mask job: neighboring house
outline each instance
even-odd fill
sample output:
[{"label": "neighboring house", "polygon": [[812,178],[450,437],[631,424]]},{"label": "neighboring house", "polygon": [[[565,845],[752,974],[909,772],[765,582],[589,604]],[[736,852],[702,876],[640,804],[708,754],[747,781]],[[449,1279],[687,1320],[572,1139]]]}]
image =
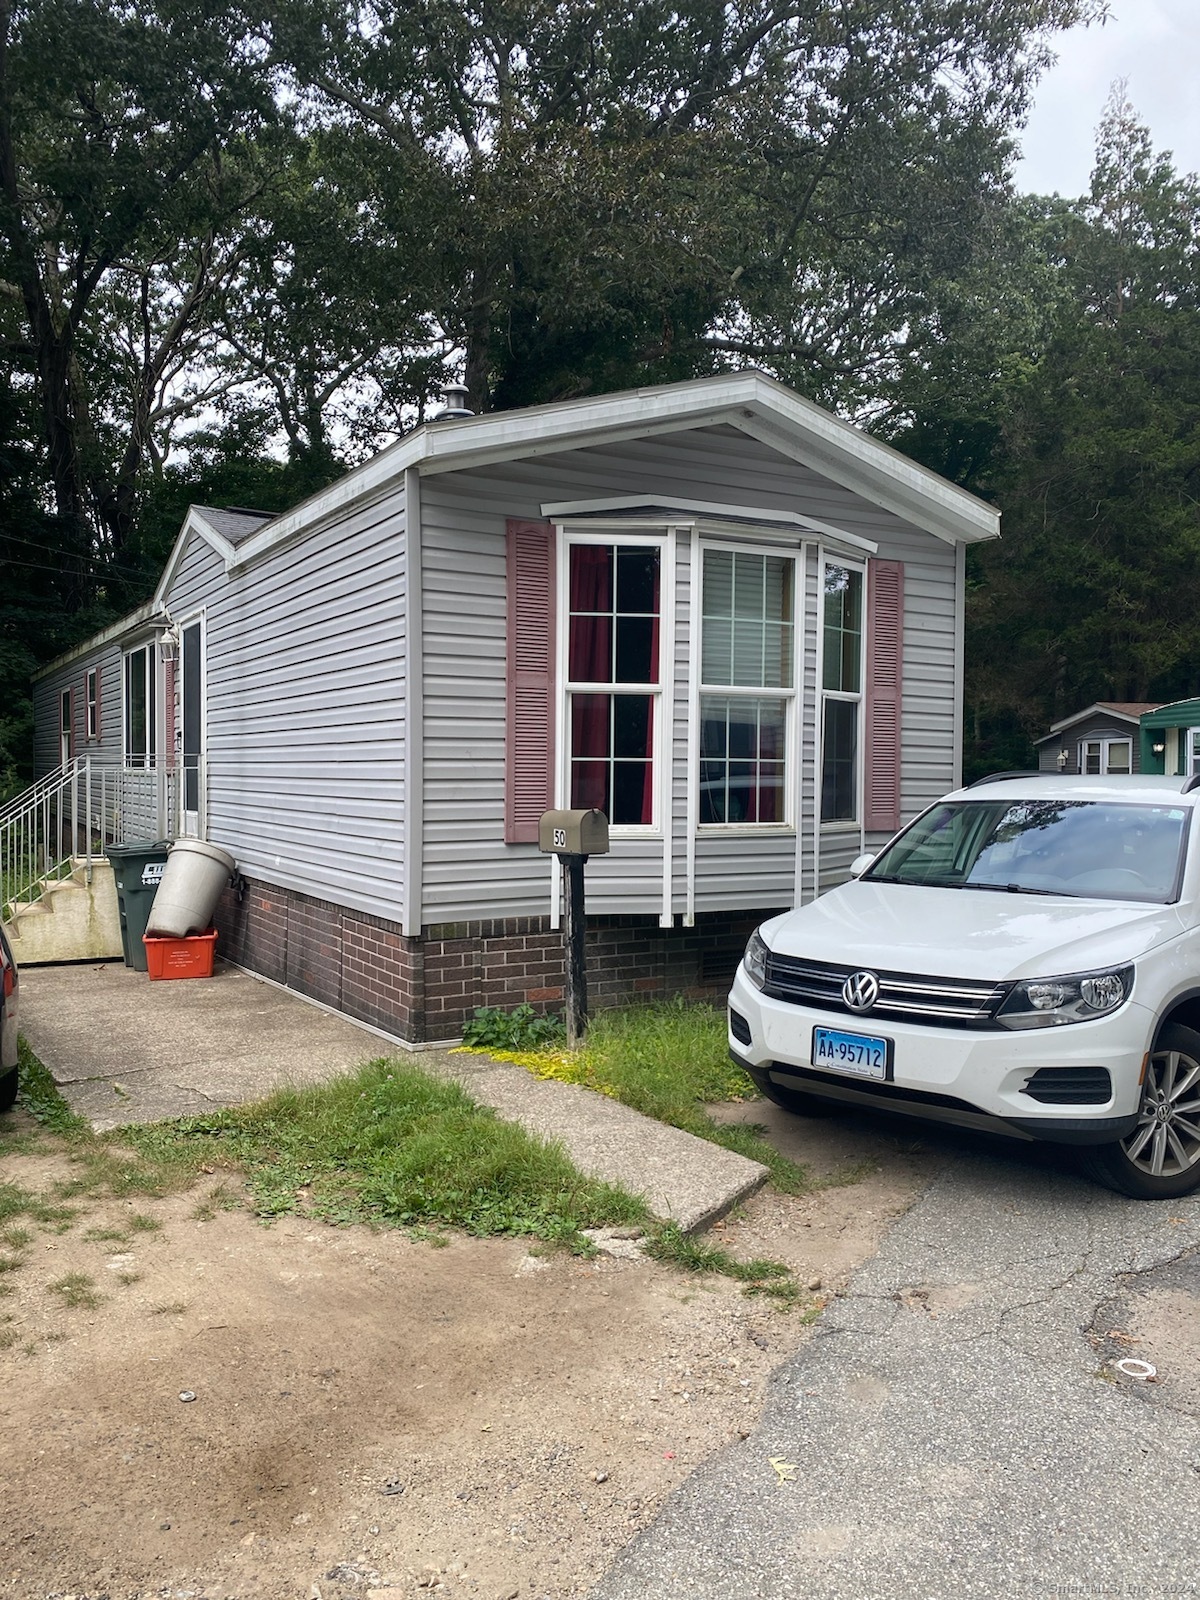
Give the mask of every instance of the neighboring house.
[{"label": "neighboring house", "polygon": [[997,535],[996,511],[762,375],[750,372],[501,414],[435,419],[282,516],[192,508],[149,606],[42,671],[36,683],[39,770],[90,750],[99,761],[183,770],[179,830],[208,837],[235,853],[245,884],[218,912],[225,956],[410,1041],[452,1038],[477,1004],[554,1003],[562,991],[558,864],[536,848],[538,816],[552,806],[598,806],[610,816],[612,849],[586,868],[593,999],[602,1002],[671,990],[720,993],[754,922],[845,879],[851,860],[957,782],[962,728],[964,546]]},{"label": "neighboring house", "polygon": [[1193,699],[1146,707],[1140,719],[1140,748],[1142,771],[1193,776],[1200,773],[1200,699]]},{"label": "neighboring house", "polygon": [[1136,773],[1142,770],[1139,736],[1140,720],[1143,714],[1157,709],[1157,703],[1099,702],[1052,725],[1050,732],[1036,742],[1040,770],[1076,775],[1082,774],[1111,775]]}]

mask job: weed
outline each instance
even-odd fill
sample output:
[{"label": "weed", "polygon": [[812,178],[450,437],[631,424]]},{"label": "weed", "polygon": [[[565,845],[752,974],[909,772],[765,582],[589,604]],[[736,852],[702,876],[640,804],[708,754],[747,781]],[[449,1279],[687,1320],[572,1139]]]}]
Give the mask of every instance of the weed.
[{"label": "weed", "polygon": [[[740,1261],[726,1250],[703,1239],[683,1232],[674,1224],[666,1224],[649,1236],[644,1245],[645,1253],[653,1259],[699,1274],[719,1274],[741,1282],[747,1295],[770,1298],[782,1309],[791,1309],[800,1303],[803,1293],[790,1268],[784,1263],[762,1259]],[[815,1316],[820,1309],[818,1304],[811,1313]]]},{"label": "weed", "polygon": [[33,1236],[27,1229],[15,1226],[10,1226],[0,1231],[0,1243],[9,1249],[18,1251],[25,1248],[32,1242]]},{"label": "weed", "polygon": [[119,1229],[110,1227],[94,1227],[86,1230],[83,1236],[85,1240],[96,1242],[115,1242],[122,1243],[127,1242],[128,1234]]},{"label": "weed", "polygon": [[18,1256],[0,1256],[0,1274],[11,1272],[17,1270],[23,1263],[22,1258]]},{"label": "weed", "polygon": [[144,1214],[134,1213],[128,1222],[128,1227],[131,1232],[138,1233],[153,1233],[161,1231],[163,1225],[160,1219]]},{"label": "weed", "polygon": [[124,1271],[118,1274],[118,1283],[124,1287],[128,1287],[142,1280],[142,1273]]},{"label": "weed", "polygon": [[95,1309],[101,1302],[102,1296],[98,1293],[93,1279],[87,1275],[79,1272],[74,1272],[48,1285],[50,1291],[60,1295],[65,1305],[71,1308]]},{"label": "weed", "polygon": [[463,1034],[464,1045],[484,1050],[494,1048],[509,1050],[535,1049],[557,1043],[565,1038],[565,1024],[560,1017],[539,1014],[526,1002],[509,1011],[496,1007],[481,1007],[476,1009]]},{"label": "weed", "polygon": [[10,1349],[20,1339],[20,1334],[17,1329],[10,1327],[0,1328],[0,1350]]},{"label": "weed", "polygon": [[189,1308],[185,1302],[172,1302],[152,1307],[152,1315],[184,1315]]},{"label": "weed", "polygon": [[68,1138],[91,1133],[87,1120],[72,1111],[59,1092],[48,1070],[21,1039],[19,1043],[19,1101],[27,1112],[47,1130]]}]

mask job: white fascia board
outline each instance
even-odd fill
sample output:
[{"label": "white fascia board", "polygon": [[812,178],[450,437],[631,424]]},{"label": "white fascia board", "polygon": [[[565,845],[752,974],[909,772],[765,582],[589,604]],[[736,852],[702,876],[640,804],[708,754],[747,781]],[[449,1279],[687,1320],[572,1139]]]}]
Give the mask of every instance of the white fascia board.
[{"label": "white fascia board", "polygon": [[89,655],[111,643],[117,643],[154,621],[159,614],[156,603],[152,600],[71,649],[63,653],[32,674],[31,682],[37,682],[77,660]]},{"label": "white fascia board", "polygon": [[412,432],[238,545],[230,570],[251,564],[277,547],[384,493],[404,472],[416,468],[423,476],[730,423],[868,499],[951,542],[995,537],[999,529],[997,512],[863,432],[802,399],[766,374],[749,371],[510,412],[432,422]]},{"label": "white fascia board", "polygon": [[682,511],[702,520],[707,517],[749,531],[759,531],[765,526],[775,526],[782,530],[795,530],[803,534],[821,534],[872,554],[878,551],[878,543],[819,520],[791,512],[672,497],[659,499],[653,494],[609,497],[575,501],[542,503],[541,515],[551,518],[572,518],[591,515],[597,517],[650,506],[667,513]]},{"label": "white fascia board", "polygon": [[219,556],[228,572],[236,555],[235,547],[209,523],[196,506],[191,506],[155,591],[152,603],[158,610],[165,611],[167,598],[183,559],[189,539],[194,534],[206,541]]},{"label": "white fascia board", "polygon": [[1140,726],[1140,718],[1114,709],[1099,703],[1095,703],[1084,710],[1052,724],[1049,733],[1034,742],[1039,743],[1093,716],[1105,717],[1128,723],[1134,727]]},{"label": "white fascia board", "polygon": [[973,543],[999,536],[1000,512],[856,429],[812,408],[831,428],[780,429],[778,417],[762,420],[747,410],[731,419],[736,427],[767,446],[947,543]]}]

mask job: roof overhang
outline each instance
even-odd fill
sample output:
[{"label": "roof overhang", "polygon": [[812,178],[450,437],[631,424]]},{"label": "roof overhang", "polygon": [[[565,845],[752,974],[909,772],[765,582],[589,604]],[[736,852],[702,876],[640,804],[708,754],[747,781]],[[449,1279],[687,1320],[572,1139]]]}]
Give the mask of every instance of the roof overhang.
[{"label": "roof overhang", "polygon": [[[241,541],[225,560],[229,572],[250,565],[282,545],[344,516],[349,510],[381,496],[409,469],[426,476],[714,426],[731,426],[920,529],[952,544],[979,542],[999,535],[998,511],[905,457],[889,446],[805,400],[763,373],[751,371],[508,412],[431,422],[409,434],[328,487]],[[221,537],[209,530],[210,543]]]},{"label": "roof overhang", "polygon": [[77,660],[90,655],[110,644],[120,645],[137,634],[155,625],[162,618],[162,611],[154,599],[67,651],[63,653],[32,674],[32,682],[37,682]]},{"label": "roof overhang", "polygon": [[640,515],[657,523],[684,523],[704,529],[739,530],[760,534],[766,531],[777,535],[830,540],[865,554],[875,554],[878,549],[878,543],[817,519],[791,512],[677,498],[658,500],[641,495],[542,503],[541,514],[551,520],[568,521],[611,518],[617,520]]},{"label": "roof overhang", "polygon": [[1051,725],[1050,731],[1033,742],[1036,745],[1056,737],[1062,732],[1085,720],[1095,717],[1102,717],[1125,723],[1136,728],[1141,720],[1138,716],[1119,711],[1110,706],[1099,703],[1095,703],[1085,709]]},{"label": "roof overhang", "polygon": [[194,535],[207,542],[221,559],[227,571],[231,570],[238,549],[205,518],[200,508],[191,505],[154,594],[152,604],[159,609],[165,609],[166,599],[184,557],[189,540]]}]

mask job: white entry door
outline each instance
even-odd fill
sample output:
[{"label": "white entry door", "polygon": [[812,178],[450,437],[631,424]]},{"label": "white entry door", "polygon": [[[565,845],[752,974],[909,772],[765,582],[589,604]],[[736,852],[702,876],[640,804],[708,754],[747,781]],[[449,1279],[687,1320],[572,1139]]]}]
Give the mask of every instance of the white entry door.
[{"label": "white entry door", "polygon": [[187,837],[202,837],[205,831],[204,822],[206,775],[205,769],[204,638],[204,618],[198,618],[182,627],[180,650],[180,764],[182,831]]}]

